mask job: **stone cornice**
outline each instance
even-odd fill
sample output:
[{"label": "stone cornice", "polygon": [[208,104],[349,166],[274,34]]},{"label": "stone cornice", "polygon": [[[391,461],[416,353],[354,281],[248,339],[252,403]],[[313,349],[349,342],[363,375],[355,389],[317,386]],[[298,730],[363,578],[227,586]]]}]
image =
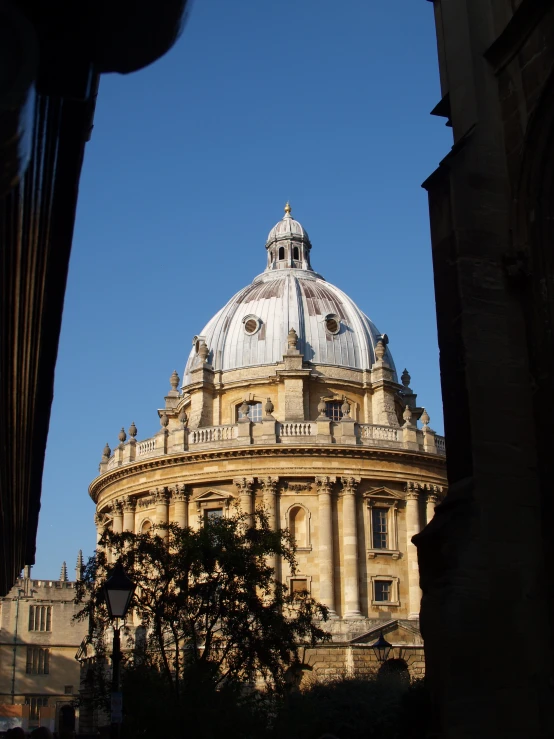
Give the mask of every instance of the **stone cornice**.
[{"label": "stone cornice", "polygon": [[190,463],[237,459],[249,459],[273,457],[302,457],[329,458],[331,453],[333,458],[384,460],[396,460],[406,463],[422,463],[438,472],[445,472],[446,458],[435,454],[403,449],[393,449],[357,446],[349,446],[333,445],[331,450],[328,445],[317,446],[313,445],[300,446],[276,445],[266,446],[251,445],[224,449],[215,449],[198,452],[185,452],[174,455],[164,455],[125,465],[104,473],[93,480],[89,487],[89,494],[95,504],[102,489],[115,482],[135,474],[152,470],[175,467]]}]

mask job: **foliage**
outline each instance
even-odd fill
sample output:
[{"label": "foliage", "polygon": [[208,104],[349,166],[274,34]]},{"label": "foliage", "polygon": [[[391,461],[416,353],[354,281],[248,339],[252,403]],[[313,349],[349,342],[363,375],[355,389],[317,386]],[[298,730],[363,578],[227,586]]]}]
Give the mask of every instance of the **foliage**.
[{"label": "foliage", "polygon": [[319,624],[327,619],[327,609],[306,594],[289,594],[285,586],[276,580],[269,560],[274,556],[288,563],[293,574],[296,567],[294,547],[287,531],[273,531],[264,512],[258,511],[251,517],[238,513],[226,518],[209,519],[198,531],[171,524],[143,534],[105,532],[97,551],[84,568],[83,578],[77,585],[76,600],[83,605],[76,618],[88,618],[94,630],[94,646],[99,654],[104,654],[109,621],[102,588],[112,566],[106,553],[111,551],[111,561],[120,560],[127,573],[137,584],[131,607],[142,626],[133,639],[130,631],[125,634],[132,650],[126,653],[125,680],[130,687],[133,679],[150,686],[149,690],[170,698],[169,704],[178,712],[196,692],[199,699],[211,694],[210,700],[226,700],[239,683],[243,688],[261,679],[276,692],[284,691],[286,670],[299,662],[300,645],[313,645],[329,637]]},{"label": "foliage", "polygon": [[320,683],[314,682],[303,690],[289,694],[281,702],[271,733],[264,735],[269,739],[284,737],[291,739],[317,739],[327,732],[342,739],[424,739],[427,735],[429,714],[428,698],[423,680],[417,680],[408,685],[397,680],[383,680],[376,677],[364,678],[345,678]]}]

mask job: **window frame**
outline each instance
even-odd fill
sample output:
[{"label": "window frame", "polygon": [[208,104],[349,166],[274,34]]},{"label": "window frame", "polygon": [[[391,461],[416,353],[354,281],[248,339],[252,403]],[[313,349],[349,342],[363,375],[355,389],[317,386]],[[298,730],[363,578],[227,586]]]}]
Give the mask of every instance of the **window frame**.
[{"label": "window frame", "polygon": [[52,605],[38,604],[30,604],[29,607],[28,631],[39,633],[52,633]]},{"label": "window frame", "polygon": [[[385,607],[389,607],[391,606],[396,607],[400,606],[399,589],[399,579],[397,576],[379,575],[371,576],[371,602],[372,606]],[[376,582],[390,583],[390,593],[391,599],[386,601],[376,600]]]},{"label": "window frame", "polygon": [[[252,400],[250,401],[246,401],[249,407],[255,407],[257,412],[256,413],[256,417],[257,418],[253,419],[249,412],[247,416],[252,423],[258,423],[262,422],[264,416],[263,407],[263,402],[256,400]],[[236,423],[244,418],[240,409],[242,402],[236,405]]]},{"label": "window frame", "polygon": [[26,675],[49,675],[50,659],[50,649],[41,646],[27,645],[26,666]]},{"label": "window frame", "polygon": [[[366,497],[368,541],[367,554],[368,558],[373,558],[383,555],[389,556],[396,560],[400,558],[401,554],[399,549],[398,526],[399,499],[376,498]],[[374,532],[373,509],[385,509],[387,512],[387,548],[379,548],[374,546]]]},{"label": "window frame", "polygon": [[287,575],[286,578],[287,591],[290,596],[293,592],[292,587],[292,581],[299,580],[306,581],[306,590],[309,596],[311,595],[312,585],[312,576],[299,573],[292,575]]},{"label": "window frame", "polygon": [[[325,400],[325,414],[328,419],[333,422],[339,423],[343,417],[342,406],[344,401],[338,400]],[[333,410],[338,410],[338,416],[336,419],[333,415],[329,415],[329,406],[333,406]]]}]

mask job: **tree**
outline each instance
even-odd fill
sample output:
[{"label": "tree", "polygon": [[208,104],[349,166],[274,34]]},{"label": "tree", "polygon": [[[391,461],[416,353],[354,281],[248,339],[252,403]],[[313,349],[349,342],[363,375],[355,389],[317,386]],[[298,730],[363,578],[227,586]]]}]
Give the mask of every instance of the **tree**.
[{"label": "tree", "polygon": [[158,527],[144,534],[105,532],[94,555],[85,566],[82,580],[77,583],[76,601],[84,605],[76,618],[89,618],[100,653],[104,654],[105,634],[109,621],[102,588],[114,561],[120,561],[137,586],[131,606],[142,627],[133,637],[130,628],[126,633],[133,648],[128,654],[128,666],[151,676],[153,671],[162,677],[174,707],[199,691],[228,689],[231,683],[252,684],[261,679],[276,692],[285,690],[285,671],[299,663],[300,646],[314,645],[328,638],[320,623],[327,620],[327,609],[305,593],[291,593],[277,580],[268,560],[273,557],[288,563],[293,574],[296,570],[294,545],[287,530],[272,531],[265,512],[258,511],[252,516],[236,513],[227,518],[208,519],[198,531],[173,524]]}]

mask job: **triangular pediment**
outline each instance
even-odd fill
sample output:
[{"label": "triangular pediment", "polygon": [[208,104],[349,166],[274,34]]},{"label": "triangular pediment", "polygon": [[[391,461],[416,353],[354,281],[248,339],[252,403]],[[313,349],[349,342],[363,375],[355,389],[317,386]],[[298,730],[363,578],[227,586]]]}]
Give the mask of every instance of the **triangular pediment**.
[{"label": "triangular pediment", "polygon": [[365,644],[369,644],[374,643],[382,632],[387,641],[396,646],[406,645],[407,646],[423,646],[423,642],[417,621],[408,622],[395,619],[370,627],[371,629],[352,639],[350,643]]},{"label": "triangular pediment", "polygon": [[223,502],[227,501],[233,497],[230,493],[226,493],[212,490],[201,494],[194,499],[196,503],[201,503],[218,501]]},{"label": "triangular pediment", "polygon": [[381,487],[375,488],[364,493],[363,496],[366,499],[376,498],[381,500],[385,499],[394,500],[403,500],[403,496],[398,492],[383,486]]}]

